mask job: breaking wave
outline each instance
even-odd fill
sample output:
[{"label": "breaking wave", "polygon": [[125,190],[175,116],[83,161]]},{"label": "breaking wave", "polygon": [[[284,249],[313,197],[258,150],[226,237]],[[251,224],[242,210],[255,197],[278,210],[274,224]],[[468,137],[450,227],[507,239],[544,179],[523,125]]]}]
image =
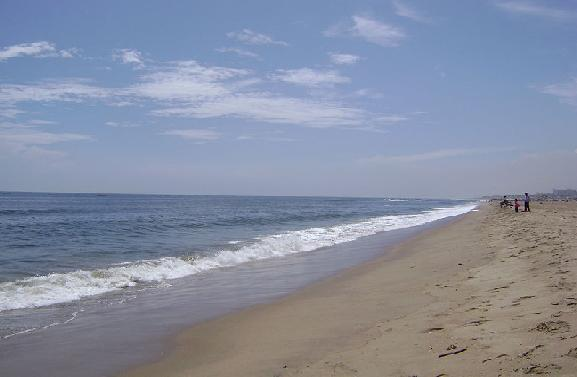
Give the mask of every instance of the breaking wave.
[{"label": "breaking wave", "polygon": [[441,219],[466,213],[474,209],[477,205],[472,203],[448,208],[439,208],[417,214],[375,217],[362,222],[284,232],[259,238],[253,243],[245,245],[238,249],[224,249],[208,256],[165,257],[157,259],[118,264],[97,270],[80,270],[64,273],[56,273],[9,282],[0,283],[0,311],[43,306],[74,301],[86,297],[131,287],[141,283],[159,282],[183,277],[214,269],[233,266],[248,262],[315,250],[324,247],[355,240],[361,237],[375,234],[381,232],[417,226]]}]

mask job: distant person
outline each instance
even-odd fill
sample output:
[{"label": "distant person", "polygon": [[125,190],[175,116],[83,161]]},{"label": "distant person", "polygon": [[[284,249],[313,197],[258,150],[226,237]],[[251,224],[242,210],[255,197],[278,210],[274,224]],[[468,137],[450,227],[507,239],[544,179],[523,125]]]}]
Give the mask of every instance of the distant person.
[{"label": "distant person", "polygon": [[505,194],[503,197],[503,201],[500,202],[500,207],[502,208],[506,208],[506,207],[511,205]]},{"label": "distant person", "polygon": [[518,213],[519,211],[520,203],[519,205],[519,200],[516,198],[515,197],[514,204],[515,212]]},{"label": "distant person", "polygon": [[530,212],[530,197],[528,193],[525,193],[524,206],[524,212]]}]

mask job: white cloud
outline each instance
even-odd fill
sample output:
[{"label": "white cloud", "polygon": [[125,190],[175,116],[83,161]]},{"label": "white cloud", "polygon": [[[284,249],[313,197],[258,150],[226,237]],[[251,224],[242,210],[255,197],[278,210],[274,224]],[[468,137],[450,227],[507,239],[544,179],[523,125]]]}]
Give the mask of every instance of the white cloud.
[{"label": "white cloud", "polygon": [[328,86],[332,86],[336,84],[341,84],[350,82],[349,78],[341,75],[338,71],[332,70],[317,70],[309,68],[300,68],[302,69],[282,70],[277,70],[275,74],[270,76],[274,80],[281,81],[292,84],[310,87]]},{"label": "white cloud", "polygon": [[221,134],[213,130],[205,129],[175,129],[169,130],[160,134],[166,135],[177,136],[186,139],[190,140],[203,141],[207,141],[216,140],[220,138]]},{"label": "white cloud", "polygon": [[367,88],[363,88],[353,92],[353,97],[364,97],[374,99],[379,99],[383,97],[383,94],[373,89]]},{"label": "white cloud", "polygon": [[39,125],[52,125],[57,124],[57,122],[45,120],[38,119],[34,119],[27,122],[28,123],[32,125],[38,126]]},{"label": "white cloud", "polygon": [[[313,127],[349,127],[371,122],[372,115],[360,109],[345,106],[339,103],[305,98],[289,97],[274,93],[255,91],[253,86],[260,83],[260,79],[249,76],[251,71],[219,67],[204,67],[195,62],[176,62],[170,67],[142,77],[142,83],[132,86],[128,92],[135,97],[152,99],[162,107],[152,112],[153,115],[169,117],[208,118],[235,118],[270,123],[292,124]],[[348,81],[348,79],[333,72],[306,70],[278,71],[276,79],[302,85],[328,85]]]},{"label": "white cloud", "polygon": [[561,83],[548,85],[542,88],[542,93],[552,95],[558,97],[561,102],[571,105],[577,106],[577,77],[566,83]]},{"label": "white cloud", "polygon": [[242,141],[252,140],[270,142],[292,142],[296,141],[295,139],[286,137],[264,136],[243,135],[236,137],[237,140]]},{"label": "white cloud", "polygon": [[22,122],[0,122],[0,129],[4,128],[5,129],[12,129],[31,128],[35,128],[39,126],[54,125],[58,123],[51,121],[44,120],[35,119]]},{"label": "white cloud", "polygon": [[375,121],[382,123],[389,124],[397,123],[402,122],[409,120],[408,116],[394,114],[392,115],[383,115],[375,117]]},{"label": "white cloud", "polygon": [[484,149],[480,148],[471,148],[469,149],[443,149],[419,154],[399,155],[388,156],[386,155],[378,155],[368,158],[360,159],[359,162],[365,164],[395,164],[410,163],[457,157],[471,155],[488,153],[502,151],[507,151],[512,149],[504,149],[488,148]]},{"label": "white cloud", "polygon": [[34,130],[25,125],[12,125],[12,127],[0,128],[0,152],[7,153],[33,159],[61,159],[67,155],[60,151],[45,148],[44,146],[49,145],[67,142],[91,140],[92,138],[87,135],[68,133],[52,133]]},{"label": "white cloud", "polygon": [[356,55],[351,54],[333,53],[329,53],[329,57],[332,63],[340,65],[350,65],[355,64],[360,61],[360,57]]},{"label": "white cloud", "polygon": [[0,51],[0,61],[12,58],[24,56],[36,56],[45,54],[50,53],[54,53],[56,49],[53,44],[45,41],[40,41],[42,42],[26,43],[6,47]]},{"label": "white cloud", "polygon": [[120,122],[112,121],[108,121],[104,123],[106,126],[118,128],[134,128],[139,127],[139,125],[131,122]]},{"label": "white cloud", "polygon": [[75,102],[80,102],[87,99],[104,99],[111,95],[111,90],[91,85],[87,80],[73,79],[67,79],[62,81],[46,81],[35,84],[0,84],[0,104],[9,108],[13,104],[20,102],[27,102],[31,101],[42,102],[58,101]]},{"label": "white cloud", "polygon": [[228,38],[234,39],[239,41],[243,43],[254,45],[273,45],[288,46],[288,43],[283,41],[275,40],[271,37],[267,35],[258,33],[253,31],[249,29],[243,29],[242,31],[236,32],[230,32],[226,34]]},{"label": "white cloud", "polygon": [[8,59],[27,56],[36,57],[59,57],[68,58],[72,57],[77,53],[77,49],[57,50],[54,44],[46,41],[41,41],[39,42],[25,43],[6,47],[0,50],[0,62]]},{"label": "white cloud", "polygon": [[367,113],[359,109],[342,106],[340,104],[295,98],[278,96],[268,93],[240,93],[234,95],[219,97],[190,106],[170,108],[155,111],[154,114],[164,116],[175,116],[199,118],[231,117],[271,123],[292,124],[313,127],[351,126],[359,125],[366,121]]},{"label": "white cloud", "polygon": [[72,58],[79,55],[80,54],[80,50],[76,48],[71,48],[69,49],[64,49],[59,51],[58,53],[60,57],[65,58]]},{"label": "white cloud", "polygon": [[414,21],[424,23],[429,23],[430,19],[422,14],[418,11],[410,6],[403,0],[393,0],[393,7],[396,15],[403,17],[408,18]]},{"label": "white cloud", "polygon": [[253,52],[246,50],[238,48],[228,47],[222,47],[224,48],[220,48],[216,49],[217,52],[226,53],[233,53],[241,57],[246,57],[255,59],[259,59],[260,57],[259,55]]},{"label": "white cloud", "polygon": [[0,133],[0,140],[6,142],[29,145],[45,145],[58,143],[71,141],[86,140],[92,139],[86,135],[67,133],[51,133],[39,131],[24,132],[19,131],[7,133],[6,132]]},{"label": "white cloud", "polygon": [[144,59],[141,52],[137,50],[133,49],[119,49],[114,51],[113,58],[114,60],[118,60],[125,64],[130,64],[137,68],[140,68],[144,67]]},{"label": "white cloud", "polygon": [[21,114],[25,113],[25,112],[16,108],[15,107],[8,104],[1,104],[1,100],[0,102],[0,117],[3,118],[14,118]]},{"label": "white cloud", "polygon": [[577,12],[574,10],[556,8],[534,2],[526,1],[502,1],[496,3],[497,7],[510,13],[533,16],[541,17],[559,21],[568,21],[577,19]]},{"label": "white cloud", "polygon": [[63,159],[68,155],[62,151],[50,149],[33,145],[27,145],[7,144],[2,142],[1,137],[0,139],[0,155],[6,154],[15,155],[24,158],[37,161],[44,162]]},{"label": "white cloud", "polygon": [[[0,115],[3,109],[14,114],[14,105],[23,102],[72,102],[103,101],[107,106],[128,105],[142,105],[150,101],[157,107],[151,114],[164,117],[215,118],[234,118],[269,123],[277,123],[316,127],[349,127],[372,129],[376,126],[389,124],[397,121],[323,97],[316,97],[310,93],[304,99],[263,91],[256,88],[263,81],[248,70],[214,66],[205,66],[193,61],[177,61],[148,68],[140,74],[135,84],[119,88],[105,88],[96,86],[87,80],[71,79],[56,81],[47,81],[31,84],[0,84]],[[280,70],[273,76],[276,80],[323,90],[337,84],[349,82],[348,78],[333,70],[324,71],[305,68],[298,70]],[[120,122],[108,121],[107,127],[134,127]]]},{"label": "white cloud", "polygon": [[234,88],[234,84],[227,83],[227,80],[248,75],[249,70],[236,69],[221,67],[211,67],[203,66],[194,61],[181,61],[171,63],[168,67],[164,67],[154,72],[141,76],[141,82],[130,87],[124,92],[131,95],[161,101],[178,101],[191,102],[198,101],[204,98],[210,98],[229,94]]},{"label": "white cloud", "polygon": [[354,34],[371,42],[383,46],[397,46],[405,36],[404,32],[400,29],[394,26],[383,23],[366,17],[358,16],[353,16],[354,26],[353,30]]},{"label": "white cloud", "polygon": [[32,127],[36,127],[35,126],[27,124],[16,123],[14,122],[0,122],[0,129],[23,129]]},{"label": "white cloud", "polygon": [[395,26],[381,22],[365,16],[356,15],[352,17],[352,23],[337,24],[325,30],[324,35],[329,37],[348,36],[357,37],[378,45],[386,47],[391,47],[398,46],[402,40],[406,38],[405,33],[399,28]]}]

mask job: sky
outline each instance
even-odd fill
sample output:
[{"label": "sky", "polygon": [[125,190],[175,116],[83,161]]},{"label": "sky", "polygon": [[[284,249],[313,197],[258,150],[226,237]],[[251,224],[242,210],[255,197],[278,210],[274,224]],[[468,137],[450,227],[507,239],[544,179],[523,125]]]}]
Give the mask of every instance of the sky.
[{"label": "sky", "polygon": [[473,1],[446,0],[312,1],[152,1],[54,1],[0,0],[0,191],[24,191],[189,194],[356,196],[466,198],[500,193],[547,192],[554,188],[577,188],[577,1],[499,0]]}]

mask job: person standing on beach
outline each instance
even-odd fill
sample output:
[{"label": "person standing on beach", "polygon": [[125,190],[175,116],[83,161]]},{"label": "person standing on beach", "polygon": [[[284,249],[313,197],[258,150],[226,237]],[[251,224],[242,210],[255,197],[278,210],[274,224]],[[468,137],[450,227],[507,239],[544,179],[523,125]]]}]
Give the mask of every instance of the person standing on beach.
[{"label": "person standing on beach", "polygon": [[515,197],[514,204],[515,212],[518,213],[519,211],[520,203],[519,205],[519,200],[516,198]]},{"label": "person standing on beach", "polygon": [[530,212],[530,198],[528,193],[525,193],[524,208],[524,212]]}]

